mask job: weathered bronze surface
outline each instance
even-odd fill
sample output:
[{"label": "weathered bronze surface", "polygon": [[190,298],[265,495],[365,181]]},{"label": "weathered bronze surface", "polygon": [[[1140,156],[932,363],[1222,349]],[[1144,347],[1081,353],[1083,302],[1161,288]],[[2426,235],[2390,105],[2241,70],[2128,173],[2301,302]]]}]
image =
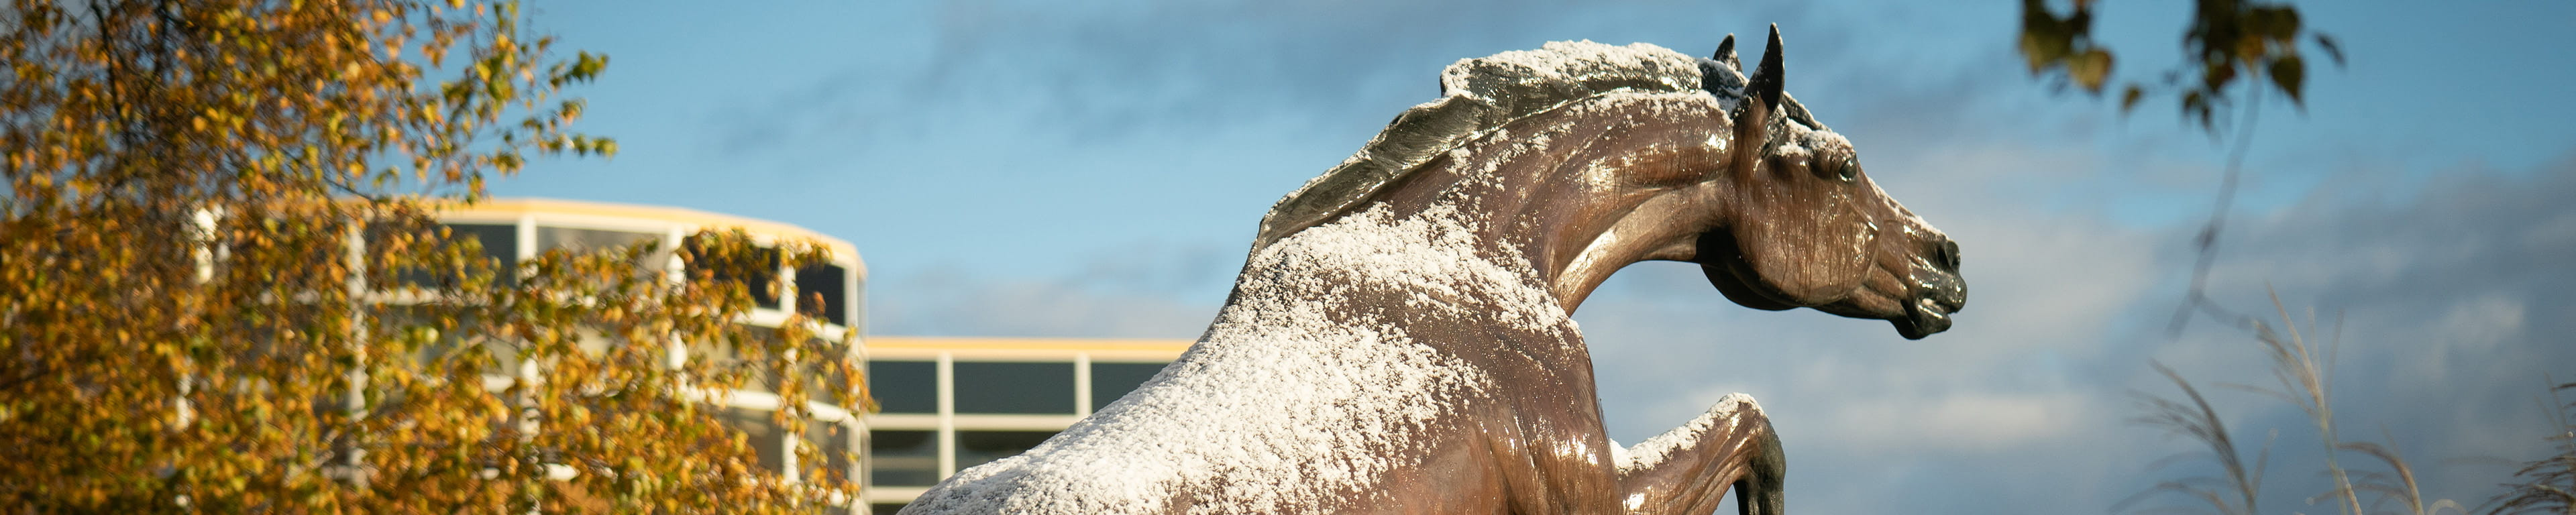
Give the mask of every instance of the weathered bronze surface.
[{"label": "weathered bronze surface", "polygon": [[[1457,211],[1461,226],[1481,257],[1512,264],[1559,309],[1568,314],[1614,271],[1641,260],[1698,262],[1715,288],[1737,304],[1768,310],[1808,307],[1843,316],[1887,320],[1907,339],[1941,332],[1966,300],[1955,243],[1881,192],[1861,169],[1851,148],[1783,93],[1777,27],[1754,74],[1742,76],[1729,49],[1699,63],[1707,84],[1673,92],[1600,80],[1578,97],[1495,122],[1494,111],[1428,104],[1398,119],[1367,153],[1281,203],[1266,224],[1253,252],[1362,211],[1396,221]],[[1576,513],[1709,513],[1730,487],[1738,489],[1742,514],[1780,514],[1785,458],[1768,419],[1750,402],[1723,401],[1697,422],[1619,456],[1605,435],[1588,348],[1569,320],[1528,327],[1505,322],[1506,302],[1475,291],[1446,291],[1287,277],[1249,265],[1205,347],[1237,316],[1289,294],[1342,322],[1393,324],[1405,345],[1418,345],[1490,385],[1466,394],[1422,394],[1432,416],[1342,449],[1280,449],[1247,454],[1202,452],[1191,445],[1268,446],[1263,440],[1179,441],[1160,448],[1121,439],[1150,438],[1155,410],[1253,402],[1168,390],[1220,366],[1225,348],[1196,348],[1147,386],[1022,457],[994,462],[936,486],[903,513],[1009,512]],[[1272,475],[1196,475],[1178,482],[1149,471],[1249,470],[1257,465]],[[1282,455],[1283,465],[1208,463],[1201,456]],[[1421,307],[1489,306],[1495,317],[1467,315]],[[1315,431],[1373,427],[1318,419]],[[1279,385],[1284,393],[1302,386],[1390,388],[1395,385]],[[1336,178],[1354,165],[1380,167]],[[1161,449],[1107,454],[1096,449]],[[1334,475],[1367,470],[1361,479]]]}]

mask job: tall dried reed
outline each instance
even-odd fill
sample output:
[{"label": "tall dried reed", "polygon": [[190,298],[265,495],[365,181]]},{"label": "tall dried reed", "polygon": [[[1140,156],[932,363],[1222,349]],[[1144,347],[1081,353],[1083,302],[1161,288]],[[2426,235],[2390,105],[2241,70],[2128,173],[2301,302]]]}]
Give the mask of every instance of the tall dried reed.
[{"label": "tall dried reed", "polygon": [[2494,506],[2489,513],[2493,515],[2548,514],[2576,515],[2576,413],[2576,401],[2562,401],[2556,393],[2560,391],[2576,391],[2576,383],[2565,383],[2553,387],[2549,401],[2541,402],[2541,407],[2558,427],[2548,439],[2555,442],[2556,454],[2528,463],[2516,473],[2515,477],[2524,479],[2522,483],[2504,485],[2509,489],[2490,501]]},{"label": "tall dried reed", "polygon": [[[2333,482],[2326,494],[2307,498],[2310,503],[2329,502],[2346,515],[2369,515],[2392,502],[2402,506],[2401,515],[2469,514],[2469,510],[2456,501],[2442,499],[2425,502],[2414,471],[2393,443],[2341,442],[2335,422],[2331,378],[2338,335],[2328,337],[2322,349],[2310,339],[2320,327],[2311,311],[2303,324],[2292,317],[2274,293],[2271,299],[2278,321],[2249,316],[2227,316],[2252,337],[2269,362],[2276,387],[2229,383],[2221,385],[2278,398],[2297,406],[2315,425],[2323,456],[2323,471]],[[2159,362],[2152,367],[2182,390],[2182,400],[2144,393],[2136,395],[2145,414],[2133,420],[2202,442],[2223,472],[2223,477],[2199,476],[2163,481],[2116,504],[2112,511],[2144,515],[2172,513],[2214,513],[2220,515],[2258,515],[2263,473],[2268,464],[2271,436],[2248,459],[2202,392],[2180,374]],[[2337,458],[2346,451],[2375,458],[2385,470],[2351,470]],[[2146,501],[2168,494],[2181,495],[2209,506],[2206,510],[2166,505],[2146,505]],[[2169,458],[2156,463],[2159,468],[2181,460]],[[2373,498],[2366,510],[2363,500],[2365,492]],[[2570,468],[2560,465],[2558,474],[2567,474]]]}]

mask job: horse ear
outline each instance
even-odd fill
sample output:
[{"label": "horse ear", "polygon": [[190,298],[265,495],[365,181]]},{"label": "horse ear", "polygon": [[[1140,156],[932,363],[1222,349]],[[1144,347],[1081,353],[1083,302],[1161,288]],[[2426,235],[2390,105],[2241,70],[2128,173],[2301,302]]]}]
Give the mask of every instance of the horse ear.
[{"label": "horse ear", "polygon": [[1710,58],[1720,62],[1741,73],[1742,67],[1734,49],[1735,43],[1735,35],[1729,32]]},{"label": "horse ear", "polygon": [[1744,92],[1745,100],[1733,118],[1733,135],[1729,158],[1730,166],[1738,173],[1748,177],[1757,169],[1773,128],[1770,122],[1772,114],[1782,109],[1781,41],[1776,24],[1772,26],[1768,44],[1758,68],[1754,71]]},{"label": "horse ear", "polygon": [[1733,116],[1731,142],[1728,146],[1727,167],[1740,177],[1746,178],[1753,177],[1767,146],[1773,126],[1769,121],[1772,113],[1777,111],[1776,105],[1765,101],[1748,90],[1747,96]]},{"label": "horse ear", "polygon": [[1775,109],[1781,105],[1781,98],[1783,89],[1781,56],[1782,41],[1777,25],[1773,24],[1770,29],[1767,47],[1757,69],[1751,75],[1746,93],[1747,97],[1759,99],[1764,105]]}]

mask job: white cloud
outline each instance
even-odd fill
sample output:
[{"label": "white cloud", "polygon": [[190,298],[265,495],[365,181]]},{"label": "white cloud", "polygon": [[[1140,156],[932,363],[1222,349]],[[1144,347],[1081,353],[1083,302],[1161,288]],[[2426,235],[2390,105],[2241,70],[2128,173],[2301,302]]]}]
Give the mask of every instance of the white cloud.
[{"label": "white cloud", "polygon": [[2079,393],[1951,392],[1937,395],[1862,399],[1835,407],[1835,419],[1809,436],[1858,452],[1883,455],[1896,454],[1956,455],[1993,452],[2012,446],[2084,436],[2080,431],[2109,413],[2100,412],[2097,405]]},{"label": "white cloud", "polygon": [[1211,258],[1211,250],[1132,243],[1118,250],[1082,258],[1065,277],[1015,277],[1011,274],[946,267],[881,278],[870,285],[870,332],[877,334],[1074,337],[1195,338],[1212,319],[1236,264]]}]

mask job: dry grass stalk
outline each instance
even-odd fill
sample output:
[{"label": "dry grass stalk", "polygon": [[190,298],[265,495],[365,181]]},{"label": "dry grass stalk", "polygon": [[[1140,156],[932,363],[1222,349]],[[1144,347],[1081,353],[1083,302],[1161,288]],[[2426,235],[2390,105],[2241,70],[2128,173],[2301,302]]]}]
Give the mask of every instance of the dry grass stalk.
[{"label": "dry grass stalk", "polygon": [[[2139,401],[2149,413],[2134,420],[2145,424],[2164,427],[2171,433],[2183,435],[2205,443],[2226,474],[2223,478],[2200,476],[2162,482],[2115,505],[2114,511],[2130,511],[2132,505],[2157,494],[2170,493],[2181,494],[2207,503],[2211,513],[2223,515],[2254,515],[2263,471],[2268,461],[2269,440],[2258,451],[2250,468],[2220,418],[2202,394],[2190,382],[2159,362],[2153,368],[2174,382],[2184,393],[2189,404],[2158,396],[2138,394]],[[2139,511],[2145,513],[2191,512],[2180,508],[2162,508]],[[2176,460],[2168,459],[2159,461],[2159,467]]]},{"label": "dry grass stalk", "polygon": [[2343,450],[2362,453],[2377,459],[2389,468],[2387,472],[2359,472],[2353,488],[2381,495],[2379,502],[2372,505],[2374,509],[2380,504],[2392,499],[2402,501],[2407,509],[2403,513],[2419,515],[2439,515],[2447,508],[2452,512],[2468,515],[2467,508],[2454,500],[2440,499],[2427,504],[2421,495],[2416,476],[2394,444],[2394,439],[2385,435],[2383,430],[2383,438],[2391,442],[2388,446],[2370,442],[2351,442],[2340,445]]},{"label": "dry grass stalk", "polygon": [[2552,402],[2542,402],[2542,408],[2559,427],[2557,432],[2547,438],[2556,442],[2557,454],[2528,463],[2514,475],[2524,479],[2524,483],[2503,485],[2510,489],[2489,501],[2496,505],[2487,513],[2494,515],[2547,514],[2551,513],[2576,515],[2576,416],[2571,416],[2570,408],[2576,408],[2576,401],[2559,402],[2556,392],[2576,390],[2576,383],[2565,383],[2552,388]]},{"label": "dry grass stalk", "polygon": [[[2315,423],[2324,452],[2324,471],[2335,483],[2323,498],[2331,499],[2343,514],[2367,514],[2359,497],[2366,491],[2380,496],[2373,508],[2395,499],[2404,505],[2404,515],[2438,515],[2446,509],[2465,515],[2469,511],[2458,502],[2447,499],[2425,502],[2414,472],[2393,444],[2339,441],[2334,423],[2331,383],[2335,336],[2327,349],[2319,349],[2308,339],[2318,325],[2312,312],[2304,332],[2273,293],[2272,299],[2280,325],[2248,316],[2240,318],[2238,326],[2250,331],[2271,363],[2278,388],[2231,384],[2227,386],[2268,395],[2293,403]],[[2197,388],[2171,369],[2157,362],[2153,367],[2181,388],[2188,403],[2142,393],[2139,400],[2148,413],[2135,420],[2204,442],[2225,471],[2225,477],[2195,477],[2162,482],[2114,506],[2114,511],[2128,511],[2137,502],[2161,493],[2180,493],[2208,503],[2211,512],[2223,515],[2256,515],[2263,470],[2268,460],[2269,440],[2257,453],[2252,467],[2248,467],[2221,420]],[[2341,452],[2357,452],[2377,459],[2387,467],[2387,472],[2351,472],[2336,459]],[[2576,467],[2560,466],[2558,477],[2575,477]],[[2155,512],[2192,511],[2166,507]],[[2572,454],[2569,463],[2576,463],[2576,454]],[[2547,493],[2533,494],[2547,499]]]},{"label": "dry grass stalk", "polygon": [[[2292,401],[2315,422],[2325,453],[2326,469],[2334,481],[2334,493],[2343,503],[2344,514],[2363,514],[2357,495],[2347,474],[2335,457],[2342,445],[2334,430],[2329,378],[2331,359],[2321,359],[2280,301],[2277,294],[2266,287],[2282,323],[2279,331],[2261,321],[2250,321],[2257,341],[2261,343],[2273,365],[2273,373],[2282,389],[2265,391]],[[2312,312],[2308,326],[2312,331],[2316,326]]]}]

